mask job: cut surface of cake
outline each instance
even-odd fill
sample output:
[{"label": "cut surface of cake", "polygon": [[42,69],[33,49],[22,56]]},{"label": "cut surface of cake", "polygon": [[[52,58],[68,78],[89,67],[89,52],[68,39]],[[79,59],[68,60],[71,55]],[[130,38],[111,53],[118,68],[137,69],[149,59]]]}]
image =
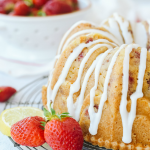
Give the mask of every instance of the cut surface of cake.
[{"label": "cut surface of cake", "polygon": [[[50,74],[48,85],[42,88],[42,95],[43,104],[48,110],[51,102],[53,107],[58,113],[69,112],[71,116],[79,122],[82,129],[85,140],[95,145],[103,146],[107,148],[126,150],[150,150],[150,71],[150,61],[149,42],[149,30],[150,32],[149,20],[141,23],[136,23],[134,27],[130,22],[116,13],[106,20],[99,26],[97,26],[92,23],[84,21],[81,21],[72,26],[64,36],[60,44],[53,68]],[[143,37],[138,37],[141,33]]]}]

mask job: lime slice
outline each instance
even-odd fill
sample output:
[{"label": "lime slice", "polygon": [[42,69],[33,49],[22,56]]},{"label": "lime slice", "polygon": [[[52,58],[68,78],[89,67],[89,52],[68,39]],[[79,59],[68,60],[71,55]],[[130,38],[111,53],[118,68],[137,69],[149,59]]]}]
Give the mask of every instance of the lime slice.
[{"label": "lime slice", "polygon": [[2,112],[0,116],[0,130],[4,135],[11,136],[10,131],[11,126],[15,123],[27,117],[34,116],[39,116],[43,117],[43,111],[37,108],[31,107],[17,107],[15,108],[7,109]]}]

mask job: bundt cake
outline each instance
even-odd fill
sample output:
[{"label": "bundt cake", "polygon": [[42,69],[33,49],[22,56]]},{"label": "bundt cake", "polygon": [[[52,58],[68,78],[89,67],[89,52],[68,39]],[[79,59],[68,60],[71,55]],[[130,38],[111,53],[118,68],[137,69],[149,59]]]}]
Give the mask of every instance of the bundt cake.
[{"label": "bundt cake", "polygon": [[90,22],[82,21],[77,23],[70,28],[61,41],[57,54],[53,69],[50,74],[48,85],[43,87],[42,94],[43,105],[48,109],[51,102],[53,107],[58,113],[67,112],[80,123],[83,133],[85,141],[87,141],[95,145],[103,146],[107,148],[126,150],[150,150],[150,54],[149,50],[150,46],[149,22],[145,21],[141,23],[135,23],[134,26],[128,21],[119,15],[115,13],[108,19],[103,22],[99,27]]}]

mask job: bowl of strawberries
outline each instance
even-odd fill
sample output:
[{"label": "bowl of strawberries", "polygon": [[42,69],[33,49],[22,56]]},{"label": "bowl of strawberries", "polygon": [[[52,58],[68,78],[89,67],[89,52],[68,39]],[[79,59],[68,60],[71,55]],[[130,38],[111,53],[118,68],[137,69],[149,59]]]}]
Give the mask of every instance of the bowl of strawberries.
[{"label": "bowl of strawberries", "polygon": [[52,59],[55,55],[60,41],[64,33],[69,29],[71,25],[78,21],[85,19],[91,7],[91,4],[89,0],[0,0],[0,46],[1,44],[0,53],[1,57],[9,58],[17,60],[35,62]]}]

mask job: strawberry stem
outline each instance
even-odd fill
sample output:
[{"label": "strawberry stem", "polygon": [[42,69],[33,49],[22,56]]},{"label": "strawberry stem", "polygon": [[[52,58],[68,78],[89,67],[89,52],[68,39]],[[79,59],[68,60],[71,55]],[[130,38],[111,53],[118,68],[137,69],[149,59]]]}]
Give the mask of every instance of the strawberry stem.
[{"label": "strawberry stem", "polygon": [[39,15],[37,16],[46,16],[46,13],[41,10],[39,10],[37,14]]},{"label": "strawberry stem", "polygon": [[33,4],[32,0],[25,0],[23,1],[27,4],[26,5],[30,7],[34,5]]},{"label": "strawberry stem", "polygon": [[44,130],[45,128],[46,122],[43,121],[42,120],[40,125],[42,126],[40,128]]},{"label": "strawberry stem", "polygon": [[57,115],[55,111],[51,106],[51,103],[50,105],[50,112],[46,109],[45,108],[43,109],[44,113],[44,114],[46,121],[49,121],[53,119],[60,119],[61,121],[62,118],[71,117],[71,115],[70,117],[68,112],[67,112],[60,114],[58,113]]}]

